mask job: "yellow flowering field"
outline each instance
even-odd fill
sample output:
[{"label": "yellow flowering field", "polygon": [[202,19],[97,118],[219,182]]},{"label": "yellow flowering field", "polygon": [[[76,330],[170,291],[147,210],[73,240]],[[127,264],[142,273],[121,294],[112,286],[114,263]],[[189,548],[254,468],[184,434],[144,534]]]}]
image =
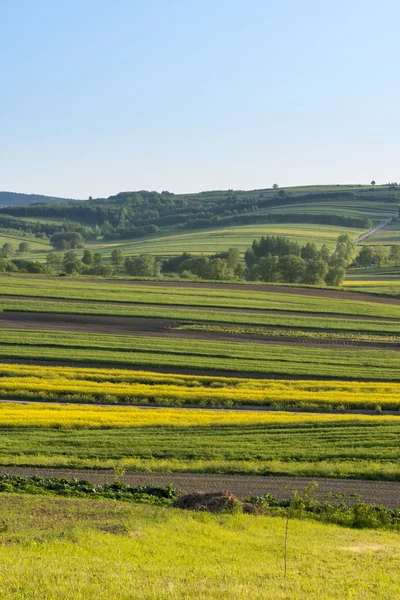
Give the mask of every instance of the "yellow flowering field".
[{"label": "yellow flowering field", "polygon": [[221,425],[238,425],[265,424],[271,426],[312,423],[319,424],[339,424],[349,422],[358,422],[368,424],[390,422],[400,424],[400,417],[342,414],[338,415],[328,414],[301,413],[270,411],[249,411],[201,409],[167,408],[115,407],[48,404],[29,403],[20,404],[10,403],[0,403],[0,426],[78,427],[91,427],[96,428],[115,427],[170,426]]},{"label": "yellow flowering field", "polygon": [[135,371],[61,367],[46,367],[27,365],[4,365],[0,366],[0,399],[12,399],[101,404],[124,404],[184,406],[212,406],[231,407],[250,406],[292,409],[378,409],[395,411],[400,409],[400,383],[377,382],[255,379],[215,377],[203,377]]}]

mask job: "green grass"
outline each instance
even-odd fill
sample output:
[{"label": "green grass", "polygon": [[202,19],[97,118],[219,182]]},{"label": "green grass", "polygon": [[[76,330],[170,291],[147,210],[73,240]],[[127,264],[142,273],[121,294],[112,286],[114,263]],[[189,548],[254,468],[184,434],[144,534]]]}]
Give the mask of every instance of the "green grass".
[{"label": "green grass", "polygon": [[283,578],[283,558],[286,521],[281,517],[196,514],[165,508],[105,501],[63,498],[47,498],[15,494],[1,496],[0,503],[3,524],[0,535],[0,592],[2,600],[72,600],[129,600],[221,600],[227,598],[238,600],[345,600],[385,600],[399,597],[400,538],[397,532],[360,531],[308,521],[292,520],[289,525],[287,564],[287,579]]},{"label": "green grass", "polygon": [[400,381],[400,356],[398,352],[390,350],[353,350],[264,345],[260,344],[210,341],[180,339],[178,344],[174,339],[151,337],[139,337],[119,335],[111,335],[20,330],[0,330],[0,358],[54,360],[75,363],[91,363],[121,365],[164,367],[192,370],[201,369],[277,375],[283,375],[362,380],[375,380]]},{"label": "green grass", "polygon": [[354,421],[314,421],[293,424],[283,421],[279,423],[181,426],[152,426],[91,428],[79,426],[1,426],[0,464],[7,465],[90,468],[111,468],[117,464],[134,471],[202,472],[349,477],[376,479],[400,480],[400,449],[398,444],[400,425],[397,419],[380,421],[378,417],[362,423],[355,416]]}]

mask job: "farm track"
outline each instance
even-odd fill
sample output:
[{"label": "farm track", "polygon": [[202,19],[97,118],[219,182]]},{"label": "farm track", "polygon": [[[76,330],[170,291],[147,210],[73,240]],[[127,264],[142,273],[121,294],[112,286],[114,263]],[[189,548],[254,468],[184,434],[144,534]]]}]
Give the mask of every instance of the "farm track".
[{"label": "farm track", "polygon": [[[356,499],[355,496],[361,497],[363,501],[369,504],[382,505],[392,509],[400,507],[400,482],[394,482],[353,479],[269,476],[231,475],[188,473],[148,473],[126,472],[122,479],[126,483],[132,485],[153,485],[164,486],[171,484],[186,493],[202,490],[206,492],[229,490],[241,498],[269,493],[281,499],[289,499],[294,491],[301,491],[314,482],[319,485],[314,494],[319,500],[328,499],[330,494],[344,494],[348,496],[353,496],[353,503]],[[0,474],[10,474],[22,476],[32,476],[65,478],[75,478],[88,480],[95,484],[109,483],[115,481],[115,473],[110,470],[61,469],[28,467],[0,467]]]},{"label": "farm track", "polygon": [[[335,347],[350,349],[362,348],[367,349],[387,349],[400,351],[400,344],[393,344],[365,342],[359,342],[355,340],[335,340],[281,336],[267,336],[254,334],[191,330],[179,330],[178,327],[187,324],[187,321],[156,318],[83,315],[55,313],[9,312],[0,313],[0,328],[97,333],[157,337],[180,339],[207,340],[227,342],[246,342],[258,344],[269,344],[290,346]],[[215,325],[224,325],[224,323],[215,323]],[[200,325],[208,323],[196,322]]]}]

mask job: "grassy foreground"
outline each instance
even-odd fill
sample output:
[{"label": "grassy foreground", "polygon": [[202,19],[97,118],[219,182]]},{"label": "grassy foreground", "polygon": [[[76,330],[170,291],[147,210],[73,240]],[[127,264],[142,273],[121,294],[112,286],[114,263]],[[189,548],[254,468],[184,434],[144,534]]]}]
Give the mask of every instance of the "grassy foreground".
[{"label": "grassy foreground", "polygon": [[400,536],[393,532],[359,531],[307,521],[293,520],[289,523],[287,578],[283,577],[285,519],[277,517],[197,514],[145,505],[132,505],[118,502],[20,496],[14,494],[1,496],[0,507],[3,523],[0,533],[0,593],[2,600],[20,599],[43,600],[139,599],[144,600],[236,599],[345,600],[378,600],[399,598]]}]

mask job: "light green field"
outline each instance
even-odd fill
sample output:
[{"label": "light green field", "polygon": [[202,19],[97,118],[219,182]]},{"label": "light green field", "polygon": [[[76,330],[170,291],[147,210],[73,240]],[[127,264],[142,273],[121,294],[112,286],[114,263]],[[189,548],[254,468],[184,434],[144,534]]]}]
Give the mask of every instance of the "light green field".
[{"label": "light green field", "polygon": [[355,237],[361,234],[362,230],[324,225],[312,224],[292,224],[274,224],[241,226],[165,234],[161,232],[156,236],[142,238],[132,241],[117,241],[104,244],[100,242],[89,245],[92,249],[106,256],[110,256],[113,249],[118,247],[127,255],[137,255],[141,253],[149,253],[162,256],[175,255],[183,252],[200,253],[214,253],[224,251],[231,247],[239,248],[242,253],[251,245],[254,239],[269,235],[280,235],[288,237],[302,244],[309,242],[314,242],[319,246],[325,244],[333,250],[336,243],[337,237],[343,233],[347,233]]},{"label": "light green field", "polygon": [[377,232],[373,235],[365,240],[365,244],[372,245],[376,245],[380,244],[389,246],[395,244],[400,244],[400,220],[396,220]]},{"label": "light green field", "polygon": [[[14,249],[14,253],[11,259],[23,259],[33,261],[40,260],[42,263],[45,259],[47,252],[52,249],[48,240],[39,240],[35,237],[19,236],[16,234],[11,234],[5,233],[0,229],[0,248],[6,243],[10,243]],[[17,252],[20,242],[28,242],[31,248],[29,252],[21,254]]]},{"label": "light green field", "polygon": [[264,209],[259,213],[289,213],[312,214],[329,214],[350,217],[356,217],[365,216],[371,219],[374,223],[378,223],[391,216],[397,214],[396,204],[390,203],[379,203],[371,201],[362,201],[355,199],[353,200],[328,200],[325,202],[309,202],[289,204]]},{"label": "light green field", "polygon": [[287,555],[287,578],[284,578],[284,545],[286,521],[281,517],[192,513],[175,509],[130,504],[116,501],[42,497],[12,494],[0,496],[2,523],[0,534],[0,595],[3,600],[94,600],[222,600],[227,598],[243,600],[393,600],[400,597],[400,536],[397,532],[359,530],[295,519],[289,521]]}]

